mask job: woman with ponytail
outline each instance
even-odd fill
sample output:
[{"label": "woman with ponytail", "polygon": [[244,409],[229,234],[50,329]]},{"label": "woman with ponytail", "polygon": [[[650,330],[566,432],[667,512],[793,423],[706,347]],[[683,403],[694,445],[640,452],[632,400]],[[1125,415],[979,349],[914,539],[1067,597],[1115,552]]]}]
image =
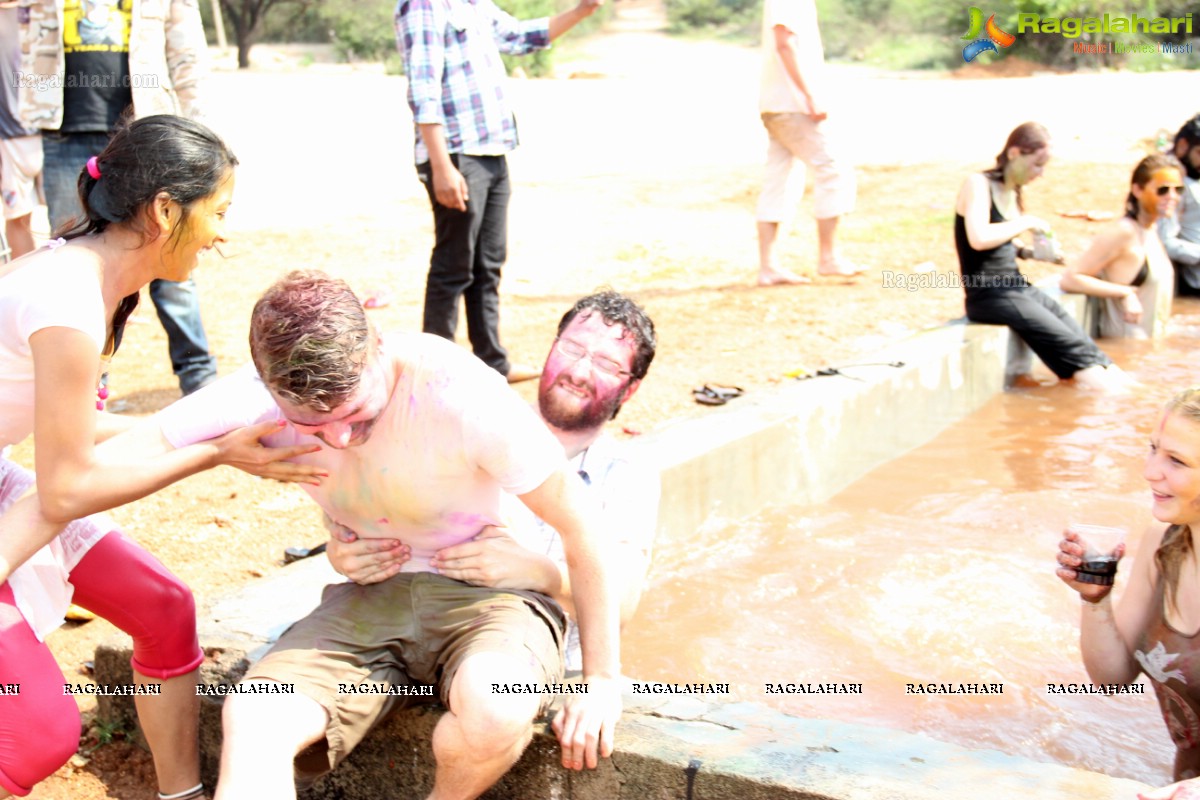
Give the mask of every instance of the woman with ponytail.
[{"label": "woman with ponytail", "polygon": [[[1101,389],[1119,389],[1129,384],[1127,378],[1052,298],[1028,282],[1015,263],[1018,256],[1057,262],[1058,253],[1047,236],[1049,226],[1040,218],[1024,213],[1022,188],[1041,176],[1050,158],[1050,139],[1046,128],[1030,121],[1012,130],[992,169],[971,175],[963,182],[956,201],[955,241],[966,298],[966,313],[970,321],[1009,326],[1061,380],[1074,380],[1078,385]],[[1029,249],[1016,238],[1026,234],[1043,235]]]},{"label": "woman with ponytail", "polygon": [[[142,497],[188,475],[224,463],[278,479],[315,481],[310,470],[277,461],[313,448],[263,448],[257,439],[276,428],[274,423],[243,429],[214,440],[155,456],[107,451],[99,443],[131,423],[102,411],[106,365],[120,345],[123,327],[143,287],[155,278],[183,281],[197,265],[201,253],[225,243],[225,214],[232,197],[236,159],[216,135],[202,125],[176,116],[151,116],[117,131],[103,152],[89,160],[78,181],[85,217],[61,239],[14,262],[0,280],[0,465],[0,651],[0,682],[20,685],[18,694],[0,692],[0,797],[23,796],[68,759],[77,749],[81,721],[73,696],[63,694],[64,678],[43,640],[59,624],[70,601],[105,617],[134,637],[133,662],[141,727],[154,755],[161,797],[200,798],[196,670],[202,661],[191,590],[98,513]],[[36,476],[7,459],[7,448],[34,433]]]},{"label": "woman with ponytail", "polygon": [[[1081,596],[1082,610],[1080,647],[1087,673],[1094,684],[1129,684],[1144,672],[1154,688],[1171,737],[1177,747],[1173,780],[1186,782],[1142,796],[1156,799],[1200,797],[1200,637],[1200,560],[1197,556],[1194,526],[1200,526],[1200,389],[1194,388],[1179,393],[1166,406],[1152,433],[1143,473],[1152,493],[1152,516],[1160,523],[1143,538],[1126,589],[1118,604],[1111,601],[1112,586],[1079,581],[1085,550],[1078,533],[1068,528],[1059,544],[1057,576]],[[1122,544],[1115,553],[1119,560],[1124,551]]]},{"label": "woman with ponytail", "polygon": [[1098,236],[1079,260],[1065,271],[1061,284],[1063,291],[1082,293],[1101,298],[1100,335],[1106,337],[1155,338],[1164,335],[1174,294],[1174,270],[1157,232],[1158,222],[1174,213],[1183,189],[1181,166],[1171,155],[1155,154],[1143,158],[1134,169],[1123,218]]}]

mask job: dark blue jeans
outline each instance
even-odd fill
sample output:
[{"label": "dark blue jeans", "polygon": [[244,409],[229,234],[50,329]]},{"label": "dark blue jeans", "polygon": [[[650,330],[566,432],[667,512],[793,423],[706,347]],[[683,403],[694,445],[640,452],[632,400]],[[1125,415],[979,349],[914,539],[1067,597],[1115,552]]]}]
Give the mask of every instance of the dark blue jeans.
[{"label": "dark blue jeans", "polygon": [[[189,394],[215,379],[217,370],[215,358],[211,354],[200,314],[199,301],[194,281],[190,279],[180,283],[156,279],[150,283],[150,297],[167,335],[172,368],[183,394]],[[78,192],[78,178],[88,159],[102,151],[109,138],[107,133],[71,133],[43,132],[44,171],[43,176],[44,188],[51,228],[56,234],[68,222],[82,213]]]},{"label": "dark blue jeans", "polygon": [[452,154],[451,158],[468,184],[468,209],[464,212],[448,208],[437,202],[432,184],[432,172],[428,161],[417,166],[418,175],[428,192],[434,216],[435,240],[426,287],[423,323],[423,331],[454,340],[457,326],[459,297],[465,298],[468,335],[475,355],[505,376],[510,368],[507,352],[499,342],[499,284],[507,246],[507,207],[511,191],[505,156],[475,156]]}]

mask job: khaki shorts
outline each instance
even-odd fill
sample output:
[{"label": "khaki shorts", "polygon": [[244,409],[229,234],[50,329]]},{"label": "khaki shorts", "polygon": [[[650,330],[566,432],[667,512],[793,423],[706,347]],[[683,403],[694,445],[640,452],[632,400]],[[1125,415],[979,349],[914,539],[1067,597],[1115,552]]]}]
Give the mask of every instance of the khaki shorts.
[{"label": "khaki shorts", "polygon": [[[535,592],[477,587],[430,572],[403,573],[381,583],[364,586],[348,583],[326,586],[319,607],[288,629],[268,653],[248,671],[245,679],[265,679],[294,684],[297,691],[316,700],[330,714],[325,741],[309,747],[296,758],[296,771],[301,778],[312,779],[330,770],[343,760],[378,722],[395,709],[428,699],[395,695],[339,693],[338,684],[382,683],[397,686],[432,683],[446,706],[454,674],[468,656],[484,652],[519,653],[529,660],[531,682],[554,683],[562,680],[566,616],[556,602]],[[546,696],[542,712],[554,696]]]},{"label": "khaki shorts", "polygon": [[43,167],[42,145],[40,134],[9,139],[0,139],[0,195],[3,201],[5,219],[14,219],[30,214],[40,202],[39,180]]},{"label": "khaki shorts", "polygon": [[829,136],[830,127],[827,121],[815,122],[806,113],[763,113],[761,118],[769,136],[768,152],[763,181],[755,218],[761,222],[786,222],[793,218],[798,204],[805,191],[806,169],[812,168],[814,187],[814,215],[818,220],[839,217],[852,211],[856,202],[856,179],[853,166],[840,154],[836,136]]}]

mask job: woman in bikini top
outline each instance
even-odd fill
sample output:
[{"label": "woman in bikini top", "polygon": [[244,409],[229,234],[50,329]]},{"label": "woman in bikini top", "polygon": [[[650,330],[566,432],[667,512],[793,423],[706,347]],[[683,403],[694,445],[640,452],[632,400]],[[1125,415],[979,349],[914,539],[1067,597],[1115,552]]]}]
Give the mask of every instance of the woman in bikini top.
[{"label": "woman in bikini top", "polygon": [[1101,335],[1146,338],[1162,335],[1170,310],[1174,281],[1173,268],[1156,232],[1157,221],[1174,212],[1183,186],[1180,165],[1173,157],[1156,154],[1142,159],[1133,171],[1124,217],[1099,235],[1084,254],[1064,272],[1061,284],[1063,290],[1102,298]]}]

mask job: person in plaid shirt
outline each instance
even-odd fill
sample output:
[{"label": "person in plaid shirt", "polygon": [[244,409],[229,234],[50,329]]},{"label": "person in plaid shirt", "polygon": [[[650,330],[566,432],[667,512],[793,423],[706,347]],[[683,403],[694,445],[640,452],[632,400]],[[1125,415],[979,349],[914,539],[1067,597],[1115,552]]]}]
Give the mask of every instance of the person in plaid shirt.
[{"label": "person in plaid shirt", "polygon": [[457,325],[459,297],[465,296],[469,338],[475,355],[513,382],[536,378],[541,372],[535,368],[511,363],[499,340],[499,283],[507,245],[507,211],[510,187],[505,154],[518,145],[515,120],[506,95],[506,74],[500,53],[520,55],[549,47],[549,43],[595,12],[604,0],[581,0],[575,8],[551,17],[520,22],[500,9],[490,0],[399,0],[395,16],[397,42],[408,78],[408,99],[416,127],[415,158],[418,175],[429,195],[434,216],[435,237],[425,295],[423,331],[454,340]]}]

